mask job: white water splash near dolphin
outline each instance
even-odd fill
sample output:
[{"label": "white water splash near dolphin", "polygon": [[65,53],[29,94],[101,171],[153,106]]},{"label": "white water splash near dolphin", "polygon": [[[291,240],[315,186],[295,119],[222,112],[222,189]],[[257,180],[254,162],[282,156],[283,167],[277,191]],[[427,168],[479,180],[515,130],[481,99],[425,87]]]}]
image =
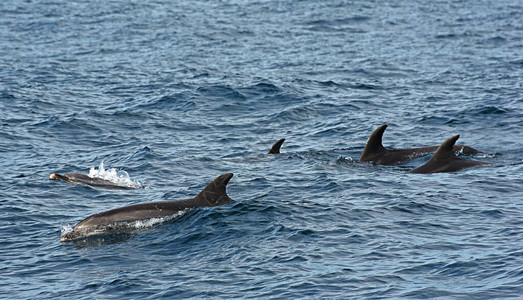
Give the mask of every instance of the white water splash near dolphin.
[{"label": "white water splash near dolphin", "polygon": [[143,188],[142,184],[137,180],[131,178],[127,172],[123,170],[119,170],[115,168],[105,169],[103,160],[101,162],[97,170],[96,167],[92,167],[89,172],[88,176],[99,178],[110,181],[116,184],[133,188]]}]

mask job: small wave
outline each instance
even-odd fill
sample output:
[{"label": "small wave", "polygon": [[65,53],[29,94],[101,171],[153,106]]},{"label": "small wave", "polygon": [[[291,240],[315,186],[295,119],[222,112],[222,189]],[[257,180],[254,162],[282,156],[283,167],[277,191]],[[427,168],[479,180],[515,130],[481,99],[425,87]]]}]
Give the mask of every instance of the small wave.
[{"label": "small wave", "polygon": [[247,98],[241,92],[234,88],[229,86],[223,85],[215,85],[213,86],[204,86],[197,88],[197,92],[203,96],[216,99],[231,100],[244,100]]},{"label": "small wave", "polygon": [[500,36],[493,36],[495,37],[491,37],[483,41],[484,44],[490,45],[494,45],[499,46],[499,45],[507,42],[508,41],[504,38]]},{"label": "small wave", "polygon": [[8,92],[3,90],[4,91],[0,91],[0,99],[6,100],[10,100],[11,101],[16,99],[16,97],[12,94]]},{"label": "small wave", "polygon": [[303,23],[306,25],[317,26],[340,26],[351,25],[353,24],[366,22],[372,19],[368,16],[359,15],[355,15],[350,17],[334,19],[323,19],[315,20]]},{"label": "small wave", "polygon": [[91,177],[95,177],[110,181],[114,183],[119,185],[126,186],[134,188],[142,188],[141,183],[137,180],[132,179],[127,172],[122,170],[118,170],[115,168],[105,170],[103,160],[97,170],[95,167],[91,168],[88,175]]},{"label": "small wave", "polygon": [[493,106],[485,106],[487,107],[483,107],[472,110],[473,113],[477,115],[486,115],[495,114],[493,115],[501,114],[505,114],[507,111],[503,109]]},{"label": "small wave", "polygon": [[276,95],[280,93],[282,93],[282,89],[281,89],[277,86],[269,82],[261,82],[256,84],[245,87],[239,89],[241,93],[251,98],[256,97],[266,97],[269,95]]},{"label": "small wave", "polygon": [[194,95],[189,92],[182,92],[173,94],[164,95],[158,98],[150,100],[144,103],[141,103],[134,108],[142,110],[144,109],[155,110],[174,110],[181,112],[188,112],[194,110],[196,107],[196,103],[193,101]]}]

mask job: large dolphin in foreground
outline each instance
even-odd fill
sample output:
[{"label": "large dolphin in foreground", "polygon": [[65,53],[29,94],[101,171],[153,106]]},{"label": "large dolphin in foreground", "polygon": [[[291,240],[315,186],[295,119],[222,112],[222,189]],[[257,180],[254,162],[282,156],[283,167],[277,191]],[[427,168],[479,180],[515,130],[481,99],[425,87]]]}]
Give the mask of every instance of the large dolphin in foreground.
[{"label": "large dolphin in foreground", "polygon": [[463,159],[456,156],[453,147],[455,143],[458,139],[460,135],[456,135],[446,140],[440,145],[435,153],[428,162],[421,166],[417,168],[410,171],[410,173],[430,173],[449,172],[453,172],[461,169],[483,165],[490,164],[486,162]]},{"label": "large dolphin in foreground", "polygon": [[98,234],[104,234],[118,232],[126,227],[126,223],[134,221],[160,217],[165,217],[173,215],[183,210],[200,207],[210,207],[224,204],[233,201],[226,193],[226,185],[233,176],[233,173],[227,173],[216,178],[201,191],[196,197],[188,199],[156,202],[132,205],[114,209],[92,215],[83,220],[76,225],[72,231],[61,236],[61,242],[65,242]]},{"label": "large dolphin in foreground", "polygon": [[63,175],[56,173],[52,173],[49,178],[51,180],[60,180],[68,183],[75,184],[79,184],[110,189],[134,189],[134,187],[127,186],[118,184],[111,181],[95,177],[92,177],[85,174],[77,173],[67,173]]},{"label": "large dolphin in foreground", "polygon": [[[387,125],[383,125],[379,127],[371,134],[359,159],[360,162],[372,162],[379,165],[391,165],[410,160],[415,158],[420,157],[437,150],[439,146],[433,146],[402,149],[387,149],[382,146],[382,137]],[[455,152],[459,152],[461,151],[465,154],[473,155],[481,152],[470,147],[462,145],[454,145],[453,150]]]}]

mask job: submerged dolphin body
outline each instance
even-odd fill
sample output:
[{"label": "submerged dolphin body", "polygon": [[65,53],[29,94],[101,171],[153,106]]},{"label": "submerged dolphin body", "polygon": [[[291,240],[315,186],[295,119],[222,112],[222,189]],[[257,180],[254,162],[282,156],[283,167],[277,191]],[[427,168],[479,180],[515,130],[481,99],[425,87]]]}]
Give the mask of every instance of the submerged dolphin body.
[{"label": "submerged dolphin body", "polygon": [[72,231],[61,236],[61,242],[65,242],[98,234],[114,233],[125,228],[125,223],[135,221],[148,219],[158,217],[167,217],[188,209],[200,207],[209,207],[221,205],[233,201],[226,193],[226,185],[233,176],[233,173],[227,173],[216,178],[201,191],[196,197],[188,199],[156,202],[132,205],[114,209],[92,215],[83,220],[76,225]]},{"label": "submerged dolphin body", "polygon": [[410,171],[410,173],[430,173],[449,172],[453,172],[461,169],[483,165],[491,163],[478,161],[463,159],[456,156],[454,152],[453,147],[455,143],[459,137],[459,134],[446,140],[440,145],[435,153],[428,162],[421,166],[417,168]]},{"label": "submerged dolphin body", "polygon": [[[382,125],[375,130],[370,136],[360,157],[359,162],[372,162],[378,165],[391,165],[410,160],[420,157],[437,150],[439,146],[433,146],[402,149],[386,149],[382,144],[382,137],[384,132],[388,125]],[[455,152],[461,152],[472,155],[476,154],[481,152],[471,147],[461,145],[454,145],[453,150]]]},{"label": "submerged dolphin body", "polygon": [[56,173],[52,173],[49,178],[51,180],[60,180],[68,183],[75,184],[79,184],[110,189],[135,189],[129,186],[120,185],[111,181],[95,177],[91,177],[85,174],[77,173],[69,173],[62,175]]},{"label": "submerged dolphin body", "polygon": [[274,144],[273,145],[269,151],[268,154],[279,154],[281,146],[285,140],[284,138],[283,138],[279,140]]}]

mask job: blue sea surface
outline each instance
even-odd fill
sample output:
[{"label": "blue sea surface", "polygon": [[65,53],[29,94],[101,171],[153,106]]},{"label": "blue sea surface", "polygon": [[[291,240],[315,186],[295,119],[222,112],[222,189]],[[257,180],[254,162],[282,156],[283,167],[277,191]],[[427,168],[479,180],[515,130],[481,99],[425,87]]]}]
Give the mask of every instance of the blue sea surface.
[{"label": "blue sea surface", "polygon": [[[417,299],[481,299],[520,298],[523,291],[523,3],[517,0],[413,1],[263,1],[199,1],[5,0],[0,2],[0,281],[0,299],[244,298]],[[195,197],[213,178],[228,172],[235,173],[226,190],[235,201],[221,206],[197,209],[131,234],[76,243],[60,243],[61,234],[89,215],[130,204]],[[430,155],[390,167],[357,162],[370,133],[382,124],[389,124],[382,141],[388,149],[436,145],[459,133],[459,142],[485,153],[460,157],[493,163],[484,167],[439,174],[409,174],[410,170],[428,161]],[[101,164],[126,173],[145,188],[119,191],[49,181],[50,173],[88,172]],[[280,155],[267,155],[272,144],[285,137]]]}]

